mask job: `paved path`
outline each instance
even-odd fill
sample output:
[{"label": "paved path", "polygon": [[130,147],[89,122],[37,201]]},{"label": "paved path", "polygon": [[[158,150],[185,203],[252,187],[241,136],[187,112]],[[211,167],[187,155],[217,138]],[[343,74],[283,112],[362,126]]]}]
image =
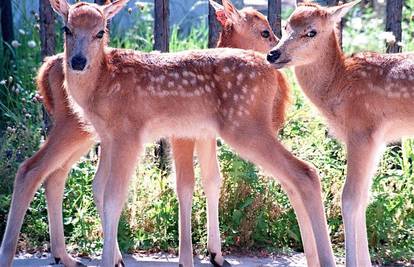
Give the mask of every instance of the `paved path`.
[{"label": "paved path", "polygon": [[[265,258],[247,257],[239,257],[227,256],[226,258],[233,266],[242,267],[302,267],[307,265],[303,254],[295,254],[290,256],[281,256]],[[152,256],[134,255],[129,255],[123,256],[127,267],[178,267],[178,257],[165,254],[157,254]],[[40,258],[32,255],[26,255],[15,258],[13,267],[36,267],[45,266],[58,267],[63,265],[53,265],[54,260],[46,255]],[[197,257],[194,259],[195,263],[195,267],[211,267],[207,259],[200,259]],[[81,259],[82,263],[88,266],[98,266],[99,261],[96,259]]]}]

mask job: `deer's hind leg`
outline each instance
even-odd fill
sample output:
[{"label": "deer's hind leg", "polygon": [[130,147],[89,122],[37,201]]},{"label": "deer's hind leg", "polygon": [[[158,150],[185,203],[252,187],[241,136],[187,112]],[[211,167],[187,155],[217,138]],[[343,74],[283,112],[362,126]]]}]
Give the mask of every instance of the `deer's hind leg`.
[{"label": "deer's hind leg", "polygon": [[48,211],[49,228],[51,244],[51,251],[56,263],[60,263],[66,266],[84,266],[75,260],[67,253],[65,245],[64,233],[62,215],[62,206],[65,183],[71,168],[84,154],[86,154],[93,142],[87,142],[86,139],[83,145],[79,145],[79,149],[58,169],[48,176],[44,184]]},{"label": "deer's hind leg", "polygon": [[197,150],[200,164],[203,188],[207,199],[207,210],[208,244],[207,248],[209,252],[211,263],[216,266],[231,266],[224,258],[222,254],[219,224],[219,203],[221,183],[221,175],[219,165],[217,158],[216,139],[203,139],[197,140]]},{"label": "deer's hind leg", "polygon": [[179,263],[184,267],[193,266],[193,255],[192,240],[191,221],[192,203],[195,181],[193,163],[194,146],[195,144],[194,140],[190,139],[183,139],[171,138],[172,149],[173,153],[176,176],[176,190],[179,203]]},{"label": "deer's hind leg", "polygon": [[[65,127],[61,127],[55,126],[52,130],[45,143],[36,154],[22,164],[19,169],[16,175],[11,206],[9,212],[7,224],[0,251],[0,266],[11,266],[15,251],[18,237],[23,221],[25,213],[36,191],[44,180],[48,176],[63,166],[74,153],[84,146],[88,146],[90,141],[90,137],[87,133],[82,133],[76,124],[72,124],[68,123]],[[64,180],[67,177],[55,176],[53,177]],[[72,262],[68,264],[76,264]],[[63,241],[63,238],[58,239]]]},{"label": "deer's hind leg", "polygon": [[280,144],[272,134],[270,127],[262,127],[265,125],[270,125],[270,123],[261,122],[256,119],[257,124],[253,125],[249,125],[248,129],[243,128],[231,129],[224,128],[220,134],[225,141],[229,144],[242,156],[261,166],[279,180],[288,196],[297,215],[304,244],[305,252],[309,266],[335,266],[335,263],[328,233],[321,192],[321,187],[319,178],[315,169],[309,165],[295,157]]}]

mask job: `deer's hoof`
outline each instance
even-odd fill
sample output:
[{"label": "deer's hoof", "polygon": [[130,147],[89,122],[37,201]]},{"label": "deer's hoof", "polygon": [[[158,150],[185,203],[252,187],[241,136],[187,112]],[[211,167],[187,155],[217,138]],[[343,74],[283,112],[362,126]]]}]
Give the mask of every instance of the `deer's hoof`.
[{"label": "deer's hoof", "polygon": [[124,261],[122,260],[124,259],[120,259],[120,260],[116,265],[115,263],[115,267],[125,267],[126,266]]},{"label": "deer's hoof", "polygon": [[61,264],[65,266],[82,267],[86,267],[86,265],[85,265],[79,261],[72,259],[74,258],[69,257],[68,261],[70,262],[65,262],[65,260],[63,260],[59,257],[54,257],[55,262],[54,264],[56,265]]},{"label": "deer's hoof", "polygon": [[215,259],[217,255],[216,253],[212,253],[208,252],[208,253],[210,256],[210,260],[211,264],[215,267],[231,267],[231,265],[228,261],[224,260],[223,264],[221,265],[218,263],[217,263]]}]

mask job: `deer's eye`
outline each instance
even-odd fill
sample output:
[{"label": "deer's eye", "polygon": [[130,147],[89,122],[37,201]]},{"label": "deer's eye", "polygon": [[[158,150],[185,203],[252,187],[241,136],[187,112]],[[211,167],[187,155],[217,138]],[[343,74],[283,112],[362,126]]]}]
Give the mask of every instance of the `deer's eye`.
[{"label": "deer's eye", "polygon": [[103,38],[103,37],[105,33],[105,32],[106,31],[102,30],[100,31],[96,34],[96,38],[100,38],[99,39]]},{"label": "deer's eye", "polygon": [[308,37],[312,38],[316,36],[317,34],[318,33],[314,30],[309,31],[308,34],[307,32],[305,36]]},{"label": "deer's eye", "polygon": [[71,36],[72,34],[71,30],[66,26],[65,26],[62,28],[64,32],[67,36]]},{"label": "deer's eye", "polygon": [[270,36],[270,32],[267,30],[265,30],[261,32],[261,36],[264,38],[269,38]]}]

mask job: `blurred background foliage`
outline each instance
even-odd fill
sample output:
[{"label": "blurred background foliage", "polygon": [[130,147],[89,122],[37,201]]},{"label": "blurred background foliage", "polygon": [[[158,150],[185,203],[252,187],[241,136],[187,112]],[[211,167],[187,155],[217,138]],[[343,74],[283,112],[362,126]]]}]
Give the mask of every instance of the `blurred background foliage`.
[{"label": "blurred background foliage", "polygon": [[[233,153],[229,147],[218,140],[219,155],[223,178],[220,206],[221,233],[225,250],[248,252],[256,251],[277,252],[302,251],[299,229],[292,209],[287,198],[276,181]],[[41,103],[36,92],[34,80],[40,62],[39,26],[38,15],[34,12],[21,14],[23,18],[16,27],[15,41],[10,44],[0,43],[15,56],[12,61],[2,57],[0,63],[0,236],[2,236],[10,203],[14,176],[20,163],[34,153],[43,141]],[[390,145],[386,150],[372,185],[371,201],[367,213],[368,238],[373,260],[382,263],[399,262],[412,263],[414,256],[414,143],[410,140]],[[164,251],[176,252],[178,245],[178,202],[174,191],[175,183],[174,173],[163,173],[154,165],[153,145],[148,145],[145,158],[141,161],[137,174],[131,181],[131,191],[119,227],[119,242],[122,250],[132,252],[137,250]],[[330,231],[336,254],[343,255],[343,227],[340,209],[340,194],[344,180],[346,163],[343,146],[330,136],[325,123],[299,89],[292,74],[288,71],[290,81],[294,88],[294,98],[285,127],[279,134],[284,144],[298,156],[312,163],[319,169],[322,179],[325,204]],[[91,184],[96,169],[97,157],[92,151],[74,167],[67,182],[64,201],[64,221],[68,247],[71,252],[83,255],[98,253],[102,248],[102,236],[97,212],[93,203]],[[364,50],[385,52],[385,42],[393,37],[384,32],[384,15],[381,9],[372,8],[369,4],[354,9],[345,20],[343,32],[343,48],[348,54]],[[47,213],[43,188],[37,192],[26,216],[19,243],[19,250],[47,249],[48,236]],[[112,36],[111,46],[151,51],[153,42],[152,31],[152,5],[143,5],[133,9],[129,15],[135,23],[121,34]],[[200,181],[197,179],[193,205],[193,241],[197,253],[202,254],[206,251],[206,204]],[[207,25],[202,23],[183,36],[178,27],[172,28],[170,50],[175,51],[207,47]],[[414,0],[406,0],[404,6],[403,33],[403,51],[413,51],[413,18]],[[57,31],[58,49],[62,49],[62,35]],[[285,20],[290,13],[291,9],[285,9],[282,15]],[[196,174],[199,179],[199,169],[196,162]]]}]

